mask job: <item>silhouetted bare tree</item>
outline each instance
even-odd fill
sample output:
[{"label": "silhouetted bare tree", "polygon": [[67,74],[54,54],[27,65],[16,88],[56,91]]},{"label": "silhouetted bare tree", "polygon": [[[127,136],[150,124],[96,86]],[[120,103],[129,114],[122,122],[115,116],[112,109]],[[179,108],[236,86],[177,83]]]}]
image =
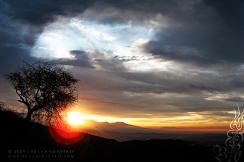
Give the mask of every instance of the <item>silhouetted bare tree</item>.
[{"label": "silhouetted bare tree", "polygon": [[22,67],[6,75],[5,76],[6,80],[10,83],[15,90],[20,99],[18,101],[24,104],[27,109],[26,121],[27,119],[28,123],[31,120],[33,113],[35,118],[43,118],[43,115],[50,117],[53,113],[58,114],[64,110],[66,110],[69,105],[77,101],[76,89],[75,84],[79,81],[76,78],[62,68],[56,65],[50,64],[46,62],[39,61],[31,64],[25,61]]},{"label": "silhouetted bare tree", "polygon": [[0,110],[3,110],[5,106],[4,102],[2,101],[0,101]]}]

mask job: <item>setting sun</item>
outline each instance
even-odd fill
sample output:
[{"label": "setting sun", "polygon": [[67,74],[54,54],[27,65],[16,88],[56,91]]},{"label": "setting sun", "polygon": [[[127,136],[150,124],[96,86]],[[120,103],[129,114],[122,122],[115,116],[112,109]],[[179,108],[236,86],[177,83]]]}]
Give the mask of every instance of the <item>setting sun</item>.
[{"label": "setting sun", "polygon": [[83,123],[84,119],[84,117],[78,112],[69,112],[68,117],[67,115],[67,120],[70,125],[77,125]]}]

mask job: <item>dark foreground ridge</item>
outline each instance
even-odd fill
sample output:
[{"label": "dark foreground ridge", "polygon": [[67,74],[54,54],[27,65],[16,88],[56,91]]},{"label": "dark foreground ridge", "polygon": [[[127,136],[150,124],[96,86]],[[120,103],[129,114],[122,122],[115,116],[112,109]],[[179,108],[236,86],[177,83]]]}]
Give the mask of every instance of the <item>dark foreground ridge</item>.
[{"label": "dark foreground ridge", "polygon": [[[0,111],[1,134],[0,138],[1,148],[0,156],[1,161],[52,161],[61,161],[98,162],[145,162],[143,161],[155,162],[159,161],[166,162],[212,162],[216,161],[212,146],[207,146],[180,140],[168,139],[170,140],[151,140],[141,141],[137,140],[121,142],[112,139],[108,139],[84,133],[82,140],[74,144],[69,145],[59,144],[51,137],[47,127],[37,123],[30,123],[27,130],[25,120],[11,112],[5,111]],[[244,161],[243,158],[239,161]]]}]

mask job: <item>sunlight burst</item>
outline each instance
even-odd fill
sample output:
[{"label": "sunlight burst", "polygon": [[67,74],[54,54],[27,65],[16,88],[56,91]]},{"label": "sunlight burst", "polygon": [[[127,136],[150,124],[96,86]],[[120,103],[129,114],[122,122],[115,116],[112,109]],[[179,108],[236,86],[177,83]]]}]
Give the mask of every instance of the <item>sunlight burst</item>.
[{"label": "sunlight burst", "polygon": [[68,117],[67,115],[67,120],[70,125],[77,125],[83,123],[84,119],[84,118],[80,113],[76,112],[69,112]]}]

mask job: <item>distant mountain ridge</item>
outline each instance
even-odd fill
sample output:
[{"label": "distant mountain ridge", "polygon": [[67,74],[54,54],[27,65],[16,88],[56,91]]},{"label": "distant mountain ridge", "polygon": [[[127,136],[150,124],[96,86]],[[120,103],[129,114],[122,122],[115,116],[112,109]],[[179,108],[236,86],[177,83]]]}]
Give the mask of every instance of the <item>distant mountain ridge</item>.
[{"label": "distant mountain ridge", "polygon": [[137,126],[136,126],[122,122],[116,122],[112,123],[106,122],[99,122],[92,120],[85,120],[83,123],[83,128],[89,129],[93,129],[101,131],[111,131],[125,133],[139,133],[160,132],[162,131],[150,129],[149,128],[145,128]]}]

